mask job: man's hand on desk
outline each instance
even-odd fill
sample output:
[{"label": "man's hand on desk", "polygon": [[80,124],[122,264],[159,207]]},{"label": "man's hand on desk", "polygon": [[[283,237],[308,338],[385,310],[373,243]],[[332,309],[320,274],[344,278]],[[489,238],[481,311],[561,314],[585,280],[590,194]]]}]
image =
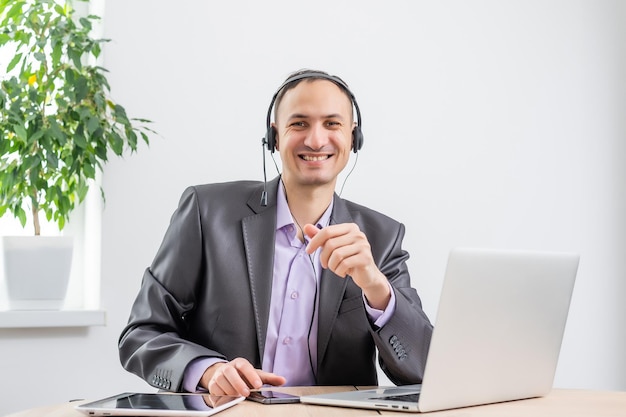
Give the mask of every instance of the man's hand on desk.
[{"label": "man's hand on desk", "polygon": [[274,386],[279,386],[285,384],[286,380],[284,377],[254,368],[250,362],[243,358],[237,358],[229,362],[223,363],[217,363],[209,367],[203,375],[200,381],[201,386],[207,388],[210,393],[216,395],[239,395],[247,397],[250,393],[250,389],[257,389],[266,384]]}]

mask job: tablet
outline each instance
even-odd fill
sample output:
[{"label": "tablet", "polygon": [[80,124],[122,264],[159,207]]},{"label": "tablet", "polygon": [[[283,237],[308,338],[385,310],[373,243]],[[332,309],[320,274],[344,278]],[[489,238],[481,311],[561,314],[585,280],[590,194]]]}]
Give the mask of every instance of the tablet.
[{"label": "tablet", "polygon": [[77,405],[76,409],[89,416],[174,416],[187,417],[210,416],[243,401],[246,397],[228,396],[222,396],[206,394],[164,393],[139,393],[127,392],[96,401]]}]

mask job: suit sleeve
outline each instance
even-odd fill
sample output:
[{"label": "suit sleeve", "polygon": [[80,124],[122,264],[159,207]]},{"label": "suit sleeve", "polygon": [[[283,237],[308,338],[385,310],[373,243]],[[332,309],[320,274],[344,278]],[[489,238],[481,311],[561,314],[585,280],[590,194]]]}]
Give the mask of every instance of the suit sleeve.
[{"label": "suit sleeve", "polygon": [[132,307],[128,322],[121,334],[118,345],[120,360],[125,369],[137,375],[156,388],[173,391],[181,391],[184,370],[192,360],[201,357],[211,357],[224,359],[224,355],[192,342],[185,337],[188,331],[187,315],[196,306],[195,290],[201,282],[205,265],[202,249],[202,232],[196,192],[192,187],[183,192],[178,208],[174,213],[165,236],[152,264],[144,273],[140,289]]},{"label": "suit sleeve", "polygon": [[382,253],[379,268],[388,279],[394,292],[396,301],[394,313],[386,324],[380,328],[373,326],[370,330],[379,353],[379,361],[381,368],[393,383],[401,385],[421,383],[431,338],[433,327],[423,310],[421,302],[416,290],[411,287],[410,277],[406,263],[409,256],[401,247],[405,229],[402,224],[398,224],[395,238]]}]

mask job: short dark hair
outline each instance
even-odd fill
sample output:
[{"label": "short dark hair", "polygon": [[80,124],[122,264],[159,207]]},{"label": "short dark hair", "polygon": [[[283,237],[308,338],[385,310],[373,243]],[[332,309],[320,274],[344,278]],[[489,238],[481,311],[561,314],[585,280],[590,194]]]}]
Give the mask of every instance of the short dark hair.
[{"label": "short dark hair", "polygon": [[[339,77],[320,70],[302,69],[292,73],[286,78],[284,83],[277,93],[274,105],[274,113],[276,114],[278,108],[286,92],[294,88],[303,81],[311,82],[317,80],[325,80],[333,82],[339,87],[350,101],[352,103],[354,99],[352,94],[348,88],[347,84]],[[302,78],[297,78],[299,76],[299,75],[307,74],[307,76]],[[296,79],[290,82],[287,81],[292,78],[296,78]],[[332,80],[336,79],[338,82]]]}]

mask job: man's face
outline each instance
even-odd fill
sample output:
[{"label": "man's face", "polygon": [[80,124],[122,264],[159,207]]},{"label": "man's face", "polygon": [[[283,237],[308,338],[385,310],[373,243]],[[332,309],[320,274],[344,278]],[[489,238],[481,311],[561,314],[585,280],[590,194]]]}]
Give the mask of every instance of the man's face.
[{"label": "man's face", "polygon": [[353,122],[352,115],[352,103],[345,93],[333,82],[325,80],[305,80],[286,92],[276,111],[277,148],[280,153],[283,164],[283,179],[288,184],[307,186],[330,185],[334,188],[337,176],[347,164],[351,150]]}]

